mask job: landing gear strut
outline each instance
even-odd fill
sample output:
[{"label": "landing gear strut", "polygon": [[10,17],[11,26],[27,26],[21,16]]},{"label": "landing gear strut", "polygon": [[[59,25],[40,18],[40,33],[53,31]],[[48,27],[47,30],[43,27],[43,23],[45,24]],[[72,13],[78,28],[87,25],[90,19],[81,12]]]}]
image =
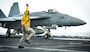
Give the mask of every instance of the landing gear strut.
[{"label": "landing gear strut", "polygon": [[46,34],[44,36],[45,39],[53,39],[53,36],[51,36],[50,29],[48,29],[47,31],[46,29]]},{"label": "landing gear strut", "polygon": [[41,27],[44,32],[45,35],[43,36],[45,39],[49,39],[49,38],[53,39],[53,37],[50,32],[50,29],[46,29],[46,27],[44,26],[42,27]]}]

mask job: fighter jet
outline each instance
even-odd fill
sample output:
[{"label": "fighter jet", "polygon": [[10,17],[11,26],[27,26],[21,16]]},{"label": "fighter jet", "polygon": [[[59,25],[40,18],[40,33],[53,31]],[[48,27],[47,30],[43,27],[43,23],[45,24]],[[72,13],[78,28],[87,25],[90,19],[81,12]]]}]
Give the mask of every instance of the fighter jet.
[{"label": "fighter jet", "polygon": [[[40,26],[45,30],[48,29],[48,30],[52,29],[56,29],[56,24],[59,28],[60,27],[66,26],[64,27],[69,26],[76,26],[85,25],[86,23],[86,22],[82,20],[71,16],[66,14],[63,14],[53,9],[48,9],[48,11],[46,11],[34,12],[30,13],[29,17],[30,16],[31,23],[31,27],[35,29],[35,27]],[[2,27],[7,28],[8,28],[7,33],[9,37],[10,35],[10,29],[20,30],[21,26],[20,22],[23,15],[24,14],[20,14],[19,7],[17,2],[13,3],[13,5],[11,7],[11,9],[8,17],[7,18],[1,10],[0,11],[0,23]],[[42,27],[45,26],[45,28]]]}]

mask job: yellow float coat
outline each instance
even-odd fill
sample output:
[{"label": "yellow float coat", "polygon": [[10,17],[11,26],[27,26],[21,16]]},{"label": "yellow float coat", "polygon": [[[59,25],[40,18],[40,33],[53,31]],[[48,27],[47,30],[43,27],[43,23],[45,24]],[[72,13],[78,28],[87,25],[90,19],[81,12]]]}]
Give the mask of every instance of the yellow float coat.
[{"label": "yellow float coat", "polygon": [[23,27],[28,26],[26,27],[30,27],[31,21],[30,23],[29,12],[28,6],[26,6],[26,9],[23,16],[21,20],[21,24]]}]

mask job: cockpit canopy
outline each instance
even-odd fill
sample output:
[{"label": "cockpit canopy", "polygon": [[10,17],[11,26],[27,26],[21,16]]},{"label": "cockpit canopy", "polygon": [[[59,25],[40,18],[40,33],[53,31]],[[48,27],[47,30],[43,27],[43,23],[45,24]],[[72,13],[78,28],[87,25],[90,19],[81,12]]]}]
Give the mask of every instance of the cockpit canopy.
[{"label": "cockpit canopy", "polygon": [[60,13],[55,9],[48,9],[48,13],[52,14],[55,13]]}]

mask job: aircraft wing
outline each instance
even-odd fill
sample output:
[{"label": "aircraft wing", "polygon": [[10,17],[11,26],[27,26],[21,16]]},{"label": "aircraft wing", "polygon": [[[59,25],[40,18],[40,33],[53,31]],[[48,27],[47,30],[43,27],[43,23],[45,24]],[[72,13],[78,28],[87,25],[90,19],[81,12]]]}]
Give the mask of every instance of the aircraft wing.
[{"label": "aircraft wing", "polygon": [[51,18],[48,16],[35,16],[37,17],[34,16],[29,17],[32,19],[42,19]]},{"label": "aircraft wing", "polygon": [[[0,18],[0,21],[12,21],[21,20],[22,18],[22,16],[18,16],[20,17],[10,17],[4,18]],[[30,19],[44,19],[49,18],[51,17],[45,16],[30,16]]]},{"label": "aircraft wing", "polygon": [[[51,17],[45,16],[30,16],[31,21],[33,18],[33,20],[36,19],[34,20],[41,19],[46,19]],[[13,21],[20,20],[23,18],[21,17],[11,17]]]},{"label": "aircraft wing", "polygon": [[13,18],[0,18],[0,21],[4,21],[2,22],[9,21],[17,21]]}]

